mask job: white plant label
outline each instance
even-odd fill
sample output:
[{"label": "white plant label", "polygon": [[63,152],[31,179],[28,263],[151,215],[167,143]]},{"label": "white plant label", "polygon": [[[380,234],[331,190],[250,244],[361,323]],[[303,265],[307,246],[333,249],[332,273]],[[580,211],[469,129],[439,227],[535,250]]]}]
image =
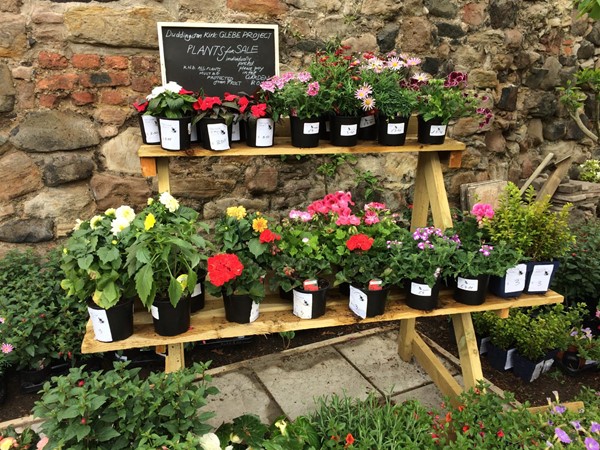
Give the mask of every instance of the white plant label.
[{"label": "white plant label", "polygon": [[197,142],[198,140],[197,131],[197,127],[194,125],[190,125],[190,141],[193,142]]},{"label": "white plant label", "polygon": [[534,370],[529,381],[531,382],[537,379],[541,374],[544,368],[544,361],[542,361],[537,364],[536,365]]},{"label": "white plant label", "polygon": [[366,128],[374,125],[375,123],[375,116],[373,115],[367,115],[369,116],[365,116],[361,117],[359,126],[361,127],[359,128]]},{"label": "white plant label", "polygon": [[309,123],[304,123],[303,130],[303,134],[310,135],[319,133],[319,122],[311,122]]},{"label": "white plant label", "polygon": [[240,129],[240,123],[239,121],[237,122],[233,122],[232,125],[232,141],[239,141],[241,140]]},{"label": "white plant label", "polygon": [[516,353],[516,349],[509,349],[507,352],[507,359],[504,368],[506,370],[512,369],[514,365],[514,354]]},{"label": "white plant label", "polygon": [[151,306],[151,314],[154,319],[159,320],[159,311],[157,307],[155,306]]},{"label": "white plant label", "polygon": [[432,125],[430,129],[430,136],[444,136],[446,133],[446,125]]},{"label": "white plant label", "polygon": [[207,132],[212,150],[216,150],[220,151],[229,149],[229,141],[227,125],[219,123],[220,124],[207,124]]},{"label": "white plant label", "polygon": [[194,290],[191,295],[191,297],[196,297],[202,294],[202,283],[197,283],[195,286]]},{"label": "white plant label", "polygon": [[255,143],[257,147],[268,147],[273,145],[274,129],[274,124],[273,119],[267,118],[258,118],[256,124],[256,143]]},{"label": "white plant label", "polygon": [[390,135],[399,135],[404,134],[405,127],[405,123],[388,123],[387,126],[387,133]]},{"label": "white plant label", "polygon": [[488,348],[491,337],[485,337],[481,340],[479,352],[480,354],[484,354],[488,352]]},{"label": "white plant label", "polygon": [[259,303],[253,302],[252,305],[250,313],[250,317],[249,319],[250,323],[251,323],[257,320],[259,316]]},{"label": "white plant label", "polygon": [[551,368],[553,366],[554,360],[553,358],[546,360],[543,362],[543,366],[542,373],[547,373]]},{"label": "white plant label", "polygon": [[504,291],[507,293],[523,291],[525,287],[526,275],[526,264],[519,264],[518,265],[507,270],[505,280],[505,287]]},{"label": "white plant label", "polygon": [[142,115],[142,121],[143,121],[146,140],[149,143],[160,143],[160,137],[158,121],[156,117],[146,115]]},{"label": "white plant label", "polygon": [[350,310],[363,319],[366,318],[367,308],[368,302],[367,295],[361,290],[351,285],[350,288],[349,302],[349,306]]},{"label": "white plant label", "polygon": [[161,143],[163,147],[169,150],[180,150],[180,125],[179,121],[175,120],[170,120],[162,119],[158,122],[160,123]]},{"label": "white plant label", "polygon": [[358,128],[357,124],[354,124],[350,125],[341,125],[340,128],[340,136],[355,136],[357,133]]},{"label": "white plant label", "polygon": [[298,317],[302,319],[312,319],[312,312],[313,296],[314,295],[300,292],[295,289],[293,291],[293,314]]},{"label": "white plant label", "polygon": [[547,265],[538,265],[534,266],[533,270],[528,287],[528,291],[544,291],[548,290],[550,282],[551,277],[554,269],[554,265],[551,264]]},{"label": "white plant label", "polygon": [[326,122],[325,120],[325,128],[326,132],[330,132],[331,130],[331,123],[328,119]]},{"label": "white plant label", "polygon": [[457,285],[458,289],[471,292],[476,292],[478,289],[478,280],[476,279],[468,279],[460,277],[458,277],[457,280]]},{"label": "white plant label", "polygon": [[412,294],[417,296],[428,297],[432,295],[432,288],[428,286],[430,285],[411,282],[411,286],[410,290]]},{"label": "white plant label", "polygon": [[112,342],[112,335],[108,321],[107,314],[105,310],[100,310],[88,307],[88,310],[92,323],[96,340],[103,342]]}]

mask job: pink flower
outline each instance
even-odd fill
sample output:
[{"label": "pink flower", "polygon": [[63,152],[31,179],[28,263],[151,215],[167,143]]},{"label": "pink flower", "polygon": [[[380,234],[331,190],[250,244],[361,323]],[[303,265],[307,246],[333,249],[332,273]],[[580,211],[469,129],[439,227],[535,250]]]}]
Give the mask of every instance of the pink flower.
[{"label": "pink flower", "polygon": [[491,205],[484,203],[476,203],[473,207],[470,213],[475,216],[478,222],[482,222],[483,218],[492,219],[494,216],[494,211]]},{"label": "pink flower", "polygon": [[0,351],[5,354],[11,353],[14,349],[13,345],[12,345],[8,343],[3,343],[0,347]]},{"label": "pink flower", "polygon": [[344,215],[339,216],[336,222],[336,225],[360,225],[360,218],[354,215],[350,214],[351,215]]},{"label": "pink flower", "polygon": [[312,75],[308,72],[304,71],[306,72],[302,72],[298,73],[296,77],[299,81],[303,82],[307,82],[312,79]]},{"label": "pink flower", "polygon": [[383,210],[387,209],[385,203],[371,202],[366,204],[365,203],[364,209],[365,211],[370,210]]},{"label": "pink flower", "polygon": [[308,212],[313,214],[318,213],[323,214],[327,214],[330,210],[329,206],[326,204],[321,200],[317,200],[309,205],[307,208]]},{"label": "pink flower", "polygon": [[36,448],[38,449],[36,450],[42,450],[46,445],[49,441],[49,438],[46,436],[40,439],[40,440],[37,444]]},{"label": "pink flower", "polygon": [[376,223],[380,222],[377,212],[370,210],[365,213],[364,219],[365,223],[365,224],[370,225],[376,224]]},{"label": "pink flower", "polygon": [[309,84],[306,92],[308,96],[316,96],[319,92],[320,86],[318,81],[316,81],[314,82]]}]

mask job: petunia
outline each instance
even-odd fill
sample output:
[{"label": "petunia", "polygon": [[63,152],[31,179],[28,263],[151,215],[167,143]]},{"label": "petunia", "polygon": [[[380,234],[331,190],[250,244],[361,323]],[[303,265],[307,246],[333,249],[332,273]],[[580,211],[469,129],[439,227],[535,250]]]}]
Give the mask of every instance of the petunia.
[{"label": "petunia", "polygon": [[572,441],[568,434],[559,427],[555,427],[555,434],[559,441],[563,443],[571,443]]},{"label": "petunia", "polygon": [[594,438],[590,437],[586,437],[584,441],[584,443],[586,450],[600,450],[600,445]]}]

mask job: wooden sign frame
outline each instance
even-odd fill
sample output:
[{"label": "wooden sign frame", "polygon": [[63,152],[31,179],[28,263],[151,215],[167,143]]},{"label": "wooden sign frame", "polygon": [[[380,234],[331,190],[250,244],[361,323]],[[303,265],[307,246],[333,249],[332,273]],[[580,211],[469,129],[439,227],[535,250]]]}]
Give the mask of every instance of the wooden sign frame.
[{"label": "wooden sign frame", "polygon": [[[222,95],[225,91],[235,93],[241,91],[250,93],[256,89],[261,82],[273,75],[279,75],[279,26],[274,24],[217,23],[189,22],[157,22],[162,84],[175,81],[187,89],[197,92],[203,91],[207,95]],[[173,51],[182,43],[182,52]],[[180,39],[181,43],[168,38]],[[263,48],[259,47],[261,43],[266,44]]]}]

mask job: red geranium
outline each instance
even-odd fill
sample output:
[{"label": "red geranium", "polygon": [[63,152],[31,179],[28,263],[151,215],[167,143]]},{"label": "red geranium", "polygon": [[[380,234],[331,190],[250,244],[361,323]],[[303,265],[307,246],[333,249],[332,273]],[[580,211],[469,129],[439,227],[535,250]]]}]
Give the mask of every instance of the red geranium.
[{"label": "red geranium", "polygon": [[223,253],[208,258],[207,265],[208,276],[209,280],[213,285],[218,287],[223,285],[223,284],[236,278],[242,274],[244,267],[238,257],[234,254]]},{"label": "red geranium", "polygon": [[260,243],[271,243],[277,240],[281,240],[281,236],[279,234],[273,233],[270,229],[266,229],[259,235],[259,239]]},{"label": "red geranium", "polygon": [[363,234],[357,234],[352,236],[347,240],[346,244],[347,248],[351,251],[358,249],[365,251],[369,250],[372,246],[374,239],[367,236]]},{"label": "red geranium", "polygon": [[353,444],[355,440],[352,434],[350,433],[348,433],[346,437],[345,442],[346,443],[345,447],[349,446]]},{"label": "red geranium", "polygon": [[240,108],[240,112],[243,113],[244,113],[250,102],[248,98],[249,97],[243,96],[239,98],[237,102]]},{"label": "red geranium", "polygon": [[251,112],[254,117],[259,118],[264,117],[268,114],[266,112],[267,106],[264,102],[260,104],[254,105],[251,108]]}]

